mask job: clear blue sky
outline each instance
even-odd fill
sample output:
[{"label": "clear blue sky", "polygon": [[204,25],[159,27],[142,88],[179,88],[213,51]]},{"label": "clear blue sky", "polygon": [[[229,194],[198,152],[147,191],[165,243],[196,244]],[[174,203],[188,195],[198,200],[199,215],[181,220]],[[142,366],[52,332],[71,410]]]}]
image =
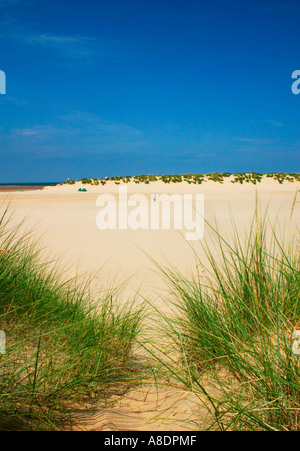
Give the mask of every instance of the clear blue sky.
[{"label": "clear blue sky", "polygon": [[6,72],[8,94],[0,96],[0,182],[58,181],[73,178],[154,173],[269,171],[300,172],[300,96],[291,94],[292,72],[300,69],[300,0],[235,0],[23,0],[0,0],[0,69]]}]

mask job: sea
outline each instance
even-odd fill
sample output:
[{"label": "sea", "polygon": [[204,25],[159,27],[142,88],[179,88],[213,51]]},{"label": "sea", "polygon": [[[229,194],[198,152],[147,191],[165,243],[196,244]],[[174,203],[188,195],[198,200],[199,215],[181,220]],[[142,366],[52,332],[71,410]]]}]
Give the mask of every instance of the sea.
[{"label": "sea", "polygon": [[54,186],[61,182],[31,182],[29,183],[0,183],[0,191],[29,191],[39,189],[41,189],[46,186]]}]

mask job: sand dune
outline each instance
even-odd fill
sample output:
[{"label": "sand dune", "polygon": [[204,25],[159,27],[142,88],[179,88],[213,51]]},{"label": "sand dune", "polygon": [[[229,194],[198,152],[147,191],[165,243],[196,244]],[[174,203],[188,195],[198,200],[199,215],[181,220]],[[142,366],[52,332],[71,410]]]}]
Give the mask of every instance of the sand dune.
[{"label": "sand dune", "polygon": [[[69,268],[68,274],[83,273],[94,273],[101,269],[95,280],[99,286],[105,286],[108,281],[129,279],[128,292],[130,294],[141,287],[144,294],[153,296],[156,289],[161,290],[163,286],[161,278],[152,271],[153,267],[147,255],[161,264],[169,262],[180,270],[187,271],[195,269],[195,259],[191,247],[203,256],[200,244],[191,240],[188,244],[177,230],[99,230],[96,225],[96,216],[99,211],[96,202],[98,195],[103,193],[117,195],[119,187],[113,181],[104,186],[86,186],[87,192],[78,192],[78,188],[84,185],[49,187],[41,191],[8,193],[0,192],[0,199],[3,203],[9,200],[17,222],[27,216],[27,227],[36,226],[37,236],[42,236],[42,242],[50,255],[62,257],[62,263]],[[267,178],[257,185],[247,185],[232,184],[227,179],[223,185],[211,181],[202,185],[168,184],[157,182],[147,185],[130,183],[126,185],[129,194],[140,193],[145,194],[150,202],[151,194],[173,193],[180,194],[204,194],[205,204],[205,220],[212,224],[217,221],[220,232],[225,234],[231,230],[231,222],[233,217],[240,233],[244,232],[250,224],[255,208],[256,192],[263,210],[267,208],[271,223],[277,219],[282,224],[288,222],[295,194],[300,187],[300,182],[291,183],[285,182],[281,185]],[[293,223],[300,224],[300,192],[293,210]],[[209,240],[208,226],[203,237]]]},{"label": "sand dune", "polygon": [[[160,264],[169,263],[184,272],[194,271],[196,266],[193,249],[205,260],[200,242],[187,243],[176,230],[99,230],[96,225],[96,216],[99,210],[96,204],[98,195],[104,193],[117,195],[119,186],[109,181],[105,186],[86,186],[87,192],[77,192],[81,184],[66,186],[49,187],[40,191],[26,192],[0,192],[1,209],[9,201],[16,223],[27,216],[26,228],[31,229],[34,225],[49,258],[60,256],[60,264],[67,276],[77,274],[95,274],[98,270],[93,283],[95,288],[105,288],[114,280],[121,282],[128,278],[128,284],[124,296],[130,299],[139,291],[139,301],[146,297],[160,309],[168,312],[168,304],[161,299],[169,293],[161,277],[155,270],[149,256]],[[241,234],[249,227],[258,198],[263,212],[268,206],[268,215],[272,223],[277,219],[281,228],[288,224],[293,206],[292,225],[300,225],[300,191],[295,200],[295,195],[300,188],[300,182],[291,183],[285,182],[281,185],[271,179],[265,179],[257,185],[233,184],[227,179],[223,185],[212,181],[200,185],[152,183],[148,185],[130,183],[126,185],[129,194],[145,193],[150,203],[152,194],[172,193],[181,194],[205,194],[205,219],[211,223],[217,222],[221,233],[226,234],[231,228],[232,216]],[[116,404],[103,410],[91,409],[88,415],[84,415],[83,427],[92,430],[180,430],[194,428],[199,415],[205,418],[206,412],[197,412],[191,396],[176,389],[162,388],[158,394],[154,385],[142,390],[132,389],[121,399],[117,399]],[[208,229],[206,226],[204,236],[209,241]]]}]

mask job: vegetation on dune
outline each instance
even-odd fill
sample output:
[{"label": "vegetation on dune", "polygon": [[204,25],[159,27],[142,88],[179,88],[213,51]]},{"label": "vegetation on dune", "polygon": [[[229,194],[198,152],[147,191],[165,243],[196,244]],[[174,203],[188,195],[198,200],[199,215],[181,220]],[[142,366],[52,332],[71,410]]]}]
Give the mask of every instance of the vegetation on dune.
[{"label": "vegetation on dune", "polygon": [[83,184],[98,185],[99,185],[99,180],[97,178],[87,179],[89,178],[84,178],[80,180],[79,181]]},{"label": "vegetation on dune", "polygon": [[[114,181],[116,184],[133,182],[136,184],[142,183],[149,184],[156,181],[161,181],[167,184],[185,182],[189,184],[201,184],[210,181],[223,184],[226,178],[233,177],[232,183],[241,183],[239,184],[247,183],[256,184],[261,182],[264,176],[271,178],[281,184],[285,181],[291,182],[300,181],[300,173],[271,173],[265,174],[253,172],[247,173],[239,173],[233,174],[229,173],[189,174],[176,175],[176,174],[155,175],[145,174],[134,176],[120,176],[110,177],[103,179],[99,179],[95,178],[91,179],[86,178],[78,180],[83,184],[98,185],[105,185],[109,181]],[[66,184],[75,184],[74,180],[69,180],[63,183]]]},{"label": "vegetation on dune", "polygon": [[238,183],[243,184],[244,182],[249,183],[255,184],[260,183],[263,177],[263,174],[256,173],[252,172],[253,173],[238,173],[234,175],[234,181],[233,179],[232,183]]},{"label": "vegetation on dune", "polygon": [[171,318],[164,317],[162,321],[164,332],[168,328],[169,335],[181,357],[180,362],[166,358],[164,364],[168,374],[172,373],[174,378],[182,383],[199,398],[199,407],[204,406],[210,411],[210,423],[206,424],[205,428],[228,430],[300,430],[300,356],[292,352],[292,334],[295,329],[300,329],[300,280],[299,233],[286,244],[273,231],[271,238],[267,233],[266,221],[259,222],[255,217],[245,247],[236,232],[232,247],[213,229],[216,254],[212,251],[213,246],[203,245],[210,266],[199,264],[197,268],[204,268],[195,278],[187,278],[175,270],[161,269],[174,295],[173,302],[178,314]]},{"label": "vegetation on dune", "polygon": [[0,356],[0,429],[30,428],[35,429],[53,429],[63,427],[64,421],[71,421],[74,405],[103,401],[115,390],[122,391],[127,385],[137,381],[139,376],[133,371],[131,357],[132,347],[138,333],[140,324],[140,312],[128,307],[119,308],[116,304],[117,292],[91,300],[88,285],[62,281],[59,273],[42,262],[37,248],[28,236],[16,237],[20,230],[11,230],[5,213],[0,220],[0,310],[0,329],[6,333],[6,354]]},{"label": "vegetation on dune", "polygon": [[74,185],[76,183],[75,180],[68,180],[60,184],[61,185],[67,184],[68,185]]}]

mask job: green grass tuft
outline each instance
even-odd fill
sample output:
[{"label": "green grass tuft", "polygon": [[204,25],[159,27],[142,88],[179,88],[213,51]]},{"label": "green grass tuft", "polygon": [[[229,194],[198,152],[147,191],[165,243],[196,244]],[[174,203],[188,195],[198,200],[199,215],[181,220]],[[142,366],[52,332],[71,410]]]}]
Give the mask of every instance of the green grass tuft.
[{"label": "green grass tuft", "polygon": [[37,246],[33,244],[29,236],[24,235],[19,239],[20,230],[11,230],[6,212],[0,222],[0,255],[0,329],[6,333],[6,355],[0,355],[0,428],[20,429],[20,427],[36,429],[61,429],[65,421],[71,421],[71,415],[75,405],[107,398],[114,390],[119,390],[139,379],[133,370],[130,357],[134,343],[140,327],[140,311],[134,311],[130,306],[121,308],[117,306],[111,294],[91,300],[88,285],[62,280],[57,270],[49,268],[48,264],[43,263]]},{"label": "green grass tuft", "polygon": [[210,421],[205,427],[214,429],[233,430],[247,429],[254,430],[300,430],[300,357],[292,353],[292,334],[295,329],[300,329],[300,286],[299,233],[287,244],[268,228],[264,220],[260,221],[255,217],[245,246],[241,244],[239,235],[235,232],[232,246],[217,231],[213,230],[216,254],[213,250],[213,246],[203,245],[209,264],[197,266],[205,271],[192,278],[187,278],[175,270],[161,269],[174,295],[173,301],[177,316],[163,319],[164,330],[168,324],[168,333],[181,357],[178,362],[166,360],[165,366],[174,378],[184,383],[187,389],[195,393],[199,399],[199,406],[204,405],[211,412]]}]

